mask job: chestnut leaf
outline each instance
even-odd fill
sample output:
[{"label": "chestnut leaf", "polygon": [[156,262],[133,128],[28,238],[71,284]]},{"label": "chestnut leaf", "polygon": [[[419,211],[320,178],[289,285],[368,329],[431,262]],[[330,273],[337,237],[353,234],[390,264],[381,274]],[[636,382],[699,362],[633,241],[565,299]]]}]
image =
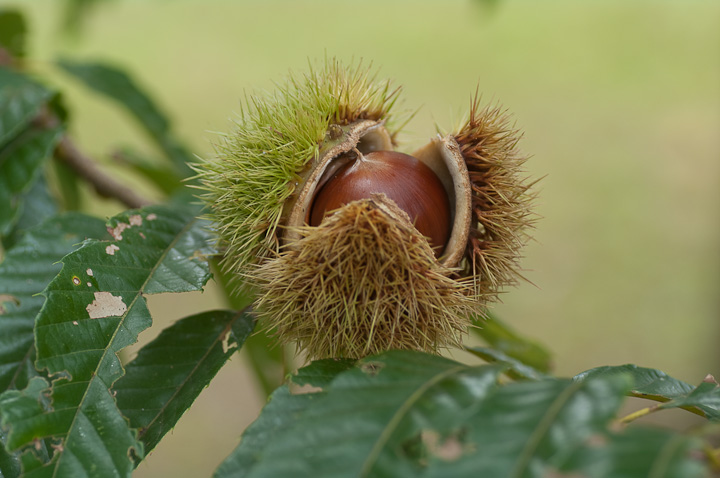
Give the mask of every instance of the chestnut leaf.
[{"label": "chestnut leaf", "polygon": [[420,352],[392,351],[358,361],[352,368],[338,372],[331,381],[325,376],[320,390],[292,392],[291,386],[278,388],[256,422],[245,433],[238,447],[216,472],[215,478],[295,476],[306,477],[445,477],[506,476],[515,478],[557,475],[598,477],[615,476],[645,478],[650,470],[662,469],[665,477],[700,478],[705,467],[695,455],[701,445],[693,439],[670,431],[635,428],[616,433],[611,425],[632,383],[631,375],[619,374],[576,380],[541,377],[537,380],[504,384],[497,379],[504,369],[501,365],[472,366]]},{"label": "chestnut leaf", "polygon": [[66,213],[48,220],[28,231],[18,243],[8,250],[6,256],[0,266],[0,392],[10,389],[25,387],[29,378],[38,374],[33,365],[35,358],[33,329],[36,317],[44,302],[44,298],[40,294],[61,269],[60,260],[75,249],[87,238],[109,238],[102,220],[77,213]]},{"label": "chestnut leaf", "polygon": [[216,310],[200,313],[184,318],[161,332],[159,336],[140,350],[136,358],[125,366],[125,375],[117,381],[113,387],[119,408],[130,421],[130,426],[139,430],[138,436],[143,443],[145,454],[149,453],[166,433],[173,428],[182,415],[206,387],[231,356],[241,348],[253,329],[256,321],[248,311]]},{"label": "chestnut leaf", "polygon": [[66,59],[57,62],[60,68],[93,90],[115,101],[132,115],[151,137],[170,160],[174,167],[175,173],[182,177],[187,177],[193,173],[188,164],[194,162],[195,158],[179,141],[172,132],[170,121],[154,101],[128,73],[116,67],[104,63],[82,62]]},{"label": "chestnut leaf", "polygon": [[40,112],[42,107],[51,99],[54,93],[22,74],[12,71],[7,68],[0,66],[0,147],[4,147],[8,142],[22,132]]},{"label": "chestnut leaf", "polygon": [[36,367],[54,379],[51,384],[41,378],[33,378],[25,391],[7,391],[0,398],[0,414],[3,426],[7,431],[7,448],[12,451],[35,447],[39,440],[50,440],[53,451],[51,461],[23,459],[25,473],[32,472],[34,476],[129,476],[134,466],[130,457],[131,449],[138,457],[143,457],[143,447],[117,406],[111,387],[125,373],[117,353],[136,341],[139,333],[151,325],[151,318],[143,294],[200,290],[210,276],[206,255],[212,252],[208,247],[208,233],[203,222],[196,218],[194,209],[186,204],[183,208],[156,206],[122,213],[109,220],[107,228],[114,241],[87,241],[77,250],[64,257],[62,269],[42,293],[46,299],[35,323]]},{"label": "chestnut leaf", "polygon": [[581,380],[594,377],[626,374],[632,376],[634,384],[629,393],[631,396],[663,402],[660,406],[661,409],[678,408],[683,408],[716,422],[720,420],[720,387],[713,377],[708,375],[705,380],[699,386],[695,387],[683,381],[676,379],[657,369],[641,367],[631,364],[617,366],[605,366],[594,368],[577,375],[574,379]]},{"label": "chestnut leaf", "polygon": [[0,67],[0,237],[7,248],[8,244],[5,239],[12,231],[13,227],[21,215],[27,192],[38,180],[46,161],[51,155],[60,138],[62,130],[61,126],[51,126],[36,124],[32,122],[54,98],[55,94],[22,74]]}]

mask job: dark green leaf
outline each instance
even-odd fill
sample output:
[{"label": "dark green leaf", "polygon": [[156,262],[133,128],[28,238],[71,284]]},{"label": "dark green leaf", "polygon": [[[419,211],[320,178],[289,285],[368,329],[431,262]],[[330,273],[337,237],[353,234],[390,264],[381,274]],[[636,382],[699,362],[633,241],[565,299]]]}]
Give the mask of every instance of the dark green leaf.
[{"label": "dark green leaf", "polygon": [[0,149],[0,236],[7,235],[18,218],[22,205],[23,196],[37,180],[42,167],[45,160],[50,157],[61,135],[61,128],[56,128],[47,130],[28,128],[10,142]]},{"label": "dark green leaf", "polygon": [[[38,295],[57,274],[61,266],[58,262],[87,237],[103,237],[106,233],[103,221],[78,214],[67,214],[46,221],[41,225],[28,231],[19,242],[7,251],[4,261],[0,266],[0,392],[9,389],[26,387],[29,379],[37,375],[33,363],[35,359],[33,326],[44,299]],[[0,477],[6,478],[18,476],[20,464],[15,454],[9,454],[0,444]],[[4,433],[0,429],[0,441],[5,442]],[[32,198],[25,204],[33,204],[36,198]]]},{"label": "dark green leaf", "polygon": [[292,378],[292,382],[300,386],[309,386],[322,388],[326,388],[338,374],[351,368],[356,362],[355,360],[340,358],[336,359],[325,359],[314,361],[309,365],[300,369]]},{"label": "dark green leaf", "polygon": [[[128,454],[133,450],[142,457],[142,446],[117,407],[109,388],[125,373],[116,353],[137,340],[137,335],[151,324],[151,320],[143,294],[199,290],[209,278],[209,268],[203,257],[209,253],[207,231],[191,211],[179,211],[158,205],[138,211],[129,211],[112,218],[107,226],[115,242],[90,241],[64,258],[62,270],[44,291],[46,301],[37,318],[35,329],[37,352],[36,366],[57,377],[50,390],[46,389],[39,393],[9,392],[0,397],[0,410],[4,426],[8,427],[8,448],[13,451],[31,444],[35,438],[52,438],[58,442],[52,461],[32,471],[34,476],[129,476],[134,466]],[[51,400],[50,407],[45,413],[39,401],[43,396]]]},{"label": "dark green leaf", "polygon": [[581,448],[562,465],[559,470],[569,474],[558,473],[554,476],[580,476],[590,478],[646,478],[650,477],[675,478],[703,478],[707,476],[707,470],[700,460],[692,456],[692,451],[697,452],[700,446],[697,440],[666,430],[637,427],[628,429],[619,434],[611,434],[604,436],[595,436],[586,447]]},{"label": "dark green leaf", "polygon": [[[310,403],[325,395],[318,388],[310,393],[291,393],[287,384],[273,391],[268,402],[259,418],[243,433],[242,443],[219,467],[214,476],[220,478],[243,477],[257,461],[258,455],[274,438],[276,434],[281,433],[292,425],[301,413]],[[327,387],[336,376],[352,367],[355,361],[347,359],[325,359],[316,361],[301,369],[292,378],[293,385],[317,387],[321,389]]]},{"label": "dark green leaf", "polygon": [[500,385],[496,379],[503,369],[497,366],[473,367],[419,352],[393,351],[363,360],[330,380],[335,366],[326,361],[313,364],[309,372],[299,372],[299,377],[319,377],[325,388],[315,393],[293,395],[286,385],[276,391],[256,422],[247,429],[239,446],[217,471],[216,478],[293,476],[298,477],[500,477],[513,478],[563,476],[630,478],[660,476],[696,478],[702,467],[688,452],[698,452],[697,443],[675,433],[653,430],[616,434],[608,430],[632,382],[628,374],[598,376],[579,381],[548,378]]},{"label": "dark green leaf", "polygon": [[34,181],[29,190],[22,195],[20,202],[21,206],[16,223],[10,235],[6,236],[2,242],[4,247],[8,249],[15,245],[26,231],[55,216],[59,213],[58,204],[49,189],[44,175],[40,175],[36,181]]},{"label": "dark green leaf", "polygon": [[4,261],[0,265],[0,392],[10,388],[25,388],[28,379],[37,373],[33,365],[34,358],[34,341],[33,328],[36,317],[45,299],[39,295],[61,269],[60,260],[86,238],[101,238],[107,236],[103,221],[76,213],[69,213],[62,216],[56,217],[27,232],[15,246],[8,250]]},{"label": "dark green leaf", "polygon": [[549,373],[552,368],[552,359],[547,349],[538,343],[528,338],[524,337],[510,327],[510,325],[501,320],[496,316],[489,314],[486,320],[478,319],[475,324],[478,326],[471,329],[487,342],[493,349],[506,355],[543,373]]},{"label": "dark green leaf", "polygon": [[628,364],[624,365],[599,367],[588,370],[576,376],[574,380],[583,380],[589,377],[628,374],[633,378],[634,384],[630,394],[635,397],[645,398],[663,403],[660,408],[682,408],[715,421],[720,420],[720,389],[715,380],[710,376],[697,387],[672,377],[661,371],[651,368],[640,367],[636,365]]},{"label": "dark green leaf", "polygon": [[710,376],[700,386],[696,387],[672,377],[659,370],[641,367],[630,364],[619,366],[605,366],[596,368],[583,372],[575,377],[576,380],[581,380],[591,377],[627,374],[633,378],[634,384],[630,393],[632,396],[664,402],[661,408],[683,408],[694,413],[704,416],[711,420],[716,421],[720,420],[720,389],[714,379]]},{"label": "dark green leaf", "polygon": [[513,378],[518,379],[526,379],[537,380],[548,376],[514,358],[509,356],[502,352],[494,349],[483,347],[467,347],[464,349],[490,363],[499,363],[508,365],[507,374]]},{"label": "dark green leaf", "polygon": [[126,366],[126,374],[114,386],[118,407],[130,421],[130,426],[139,429],[139,437],[143,442],[146,454],[152,450],[163,436],[170,430],[235,351],[239,350],[254,327],[254,318],[247,312],[227,311],[221,310],[201,313],[181,320],[165,330],[153,341],[141,349],[137,357]]},{"label": "dark green leaf", "polygon": [[707,379],[685,396],[680,396],[675,398],[669,402],[663,403],[659,408],[676,408],[680,407],[685,408],[696,408],[702,411],[707,418],[715,422],[720,421],[720,387],[716,381],[710,375]]},{"label": "dark green leaf", "polygon": [[16,478],[20,476],[20,462],[17,456],[6,451],[4,444],[5,442],[5,435],[2,429],[0,427],[0,478]]},{"label": "dark green leaf", "polygon": [[472,418],[468,419],[466,442],[474,448],[454,455],[444,448],[448,448],[447,441],[432,458],[426,476],[496,476],[500,477],[551,476],[550,471],[558,466],[585,441],[595,434],[603,432],[621,404],[629,383],[624,377],[610,377],[586,382],[576,382],[552,379],[533,382],[513,383],[495,390],[487,399]]},{"label": "dark green leaf", "polygon": [[187,165],[195,160],[183,145],[175,138],[171,131],[170,122],[150,98],[135,82],[129,75],[115,67],[98,63],[84,63],[67,60],[61,60],[58,64],[64,70],[82,81],[90,88],[113,99],[128,110],[145,129],[173,163],[178,174],[182,177],[186,177],[192,174],[192,170]]},{"label": "dark green leaf", "polygon": [[606,366],[594,368],[579,374],[573,379],[578,380],[582,380],[593,377],[616,375],[631,375],[634,384],[631,391],[633,396],[661,401],[667,401],[677,397],[685,396],[691,392],[694,387],[686,383],[669,376],[663,372],[655,369],[645,368],[630,364],[619,366]]},{"label": "dark green leaf", "polygon": [[25,56],[26,46],[26,38],[27,30],[24,18],[19,11],[11,9],[0,10],[0,48],[7,50],[13,57],[22,58]]},{"label": "dark green leaf", "polygon": [[214,474],[214,478],[239,478],[246,477],[252,468],[261,457],[261,453],[279,434],[293,426],[301,413],[305,411],[308,406],[323,396],[323,393],[291,394],[287,384],[273,391],[259,418],[244,431],[241,443],[219,467]]},{"label": "dark green leaf", "polygon": [[[289,395],[285,387],[276,392],[256,423],[248,429],[237,449],[216,474],[218,478],[229,476],[314,476],[403,476],[384,474],[384,467],[395,464],[402,469],[409,465],[405,460],[395,460],[419,426],[435,420],[452,429],[467,418],[461,410],[469,411],[479,398],[495,387],[499,368],[491,366],[472,367],[435,356],[418,353],[396,351],[361,361],[354,367],[336,377],[325,392],[302,395]],[[292,414],[285,412],[288,407],[298,411]]]},{"label": "dark green leaf", "polygon": [[51,99],[53,93],[25,76],[0,66],[0,147],[4,146],[7,142],[23,131],[38,114],[45,103]]}]

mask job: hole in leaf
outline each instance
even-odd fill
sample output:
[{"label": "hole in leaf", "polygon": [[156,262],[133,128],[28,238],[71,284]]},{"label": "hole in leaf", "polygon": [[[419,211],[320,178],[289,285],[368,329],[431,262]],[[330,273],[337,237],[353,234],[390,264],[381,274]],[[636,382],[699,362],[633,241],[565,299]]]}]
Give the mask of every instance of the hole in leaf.
[{"label": "hole in leaf", "polygon": [[385,365],[384,363],[380,362],[366,362],[361,365],[360,368],[362,372],[367,374],[371,376],[376,376]]}]

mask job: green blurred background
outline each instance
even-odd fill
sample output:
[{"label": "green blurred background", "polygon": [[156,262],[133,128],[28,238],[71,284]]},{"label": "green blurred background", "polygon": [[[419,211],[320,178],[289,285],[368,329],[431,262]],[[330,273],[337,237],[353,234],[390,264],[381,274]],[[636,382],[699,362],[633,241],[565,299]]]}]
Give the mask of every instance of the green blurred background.
[{"label": "green blurred background", "polygon": [[[67,38],[58,33],[64,2],[37,0],[12,3],[27,13],[31,31],[29,67],[66,92],[73,119],[71,133],[81,148],[107,164],[110,173],[116,173],[108,154],[122,144],[152,152],[152,147],[124,114],[106,100],[90,94],[53,69],[51,61],[59,57],[108,61],[128,69],[172,118],[181,138],[201,157],[211,155],[215,131],[226,131],[244,93],[269,89],[290,70],[303,70],[310,60],[334,55],[344,60],[366,59],[404,88],[402,108],[420,109],[400,139],[408,152],[425,143],[439,125],[448,130],[462,118],[478,85],[486,103],[504,105],[525,134],[520,147],[533,158],[526,164],[530,176],[541,178],[537,211],[541,217],[523,263],[529,282],[505,293],[494,312],[553,350],[558,374],[570,375],[598,365],[631,363],[658,368],[691,383],[699,383],[708,372],[720,376],[720,18],[720,1],[473,1],[469,0],[405,1],[160,1],[117,0],[101,3],[78,36]],[[255,418],[264,401],[240,356],[235,357],[136,473],[140,477],[207,477],[236,444],[242,429]],[[204,294],[149,298],[160,327],[190,313],[223,306],[220,292],[211,286]],[[93,200],[90,211],[106,217],[122,209],[117,203]],[[682,413],[669,419],[677,426],[691,426]],[[155,327],[140,337],[144,344],[160,331]]]}]

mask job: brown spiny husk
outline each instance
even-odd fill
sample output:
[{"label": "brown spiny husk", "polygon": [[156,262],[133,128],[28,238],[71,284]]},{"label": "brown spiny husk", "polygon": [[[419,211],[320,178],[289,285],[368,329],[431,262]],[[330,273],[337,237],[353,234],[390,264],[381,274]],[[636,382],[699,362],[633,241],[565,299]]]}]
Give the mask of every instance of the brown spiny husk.
[{"label": "brown spiny husk", "polygon": [[529,190],[533,183],[522,177],[522,167],[527,159],[518,152],[517,145],[521,134],[510,125],[505,112],[498,107],[481,108],[477,96],[473,102],[468,120],[454,136],[468,169],[472,192],[472,222],[465,253],[462,276],[474,278],[475,287],[474,294],[490,299],[496,296],[501,287],[515,284],[521,276],[519,262],[521,249],[530,238],[528,231],[533,225],[535,217],[530,208],[533,197]]},{"label": "brown spiny husk", "polygon": [[328,217],[317,227],[301,227],[301,237],[293,247],[287,248],[276,257],[259,266],[251,275],[261,292],[256,309],[267,327],[274,327],[282,343],[297,341],[300,351],[307,351],[311,357],[360,357],[394,348],[415,349],[437,352],[440,347],[458,345],[470,322],[469,315],[478,312],[478,302],[472,298],[472,281],[453,280],[449,277],[453,271],[439,264],[428,243],[411,224],[405,213],[393,210],[394,204],[382,195],[375,195],[371,198],[347,204]]}]

